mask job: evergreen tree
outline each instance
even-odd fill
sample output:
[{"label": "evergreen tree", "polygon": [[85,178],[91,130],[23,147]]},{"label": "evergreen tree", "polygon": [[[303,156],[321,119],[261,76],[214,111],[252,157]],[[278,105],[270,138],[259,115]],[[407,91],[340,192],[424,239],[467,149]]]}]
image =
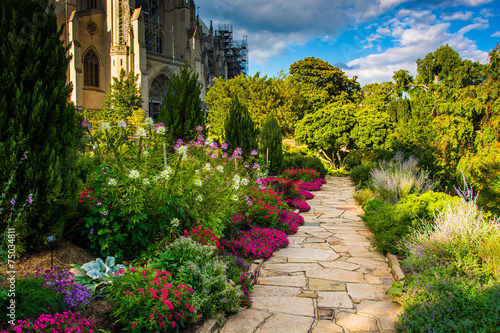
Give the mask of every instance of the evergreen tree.
[{"label": "evergreen tree", "polygon": [[75,107],[68,100],[72,90],[71,84],[66,84],[66,71],[69,59],[66,54],[67,50],[61,39],[62,30],[58,30],[56,16],[52,7],[48,7],[47,0],[1,0],[0,5],[0,58],[0,123],[0,184],[4,186],[18,162],[27,151],[27,157],[19,167],[4,201],[1,219],[5,221],[12,207],[8,202],[17,194],[14,210],[18,211],[31,193],[34,200],[32,204],[27,204],[24,212],[14,226],[18,235],[16,242],[16,250],[19,255],[29,247],[40,247],[48,235],[61,236],[65,222],[74,209],[76,202],[77,179],[74,171],[75,143]]},{"label": "evergreen tree", "polygon": [[261,153],[265,156],[268,156],[269,165],[269,169],[272,175],[276,175],[280,174],[283,159],[282,142],[282,132],[276,118],[271,113],[268,117],[264,123],[259,137]]},{"label": "evergreen tree", "polygon": [[119,78],[113,77],[113,84],[108,84],[108,89],[109,91],[103,104],[105,108],[103,111],[105,118],[109,121],[125,120],[132,116],[133,112],[141,108],[142,106],[142,98],[141,93],[137,85],[138,75],[136,75],[132,72],[126,73],[123,67],[120,72]]},{"label": "evergreen tree", "polygon": [[255,130],[254,124],[245,105],[240,103],[238,97],[234,97],[231,104],[228,115],[225,122],[225,141],[228,145],[230,150],[233,150],[238,147],[242,149],[243,155],[249,155],[251,151],[257,149],[257,134]]},{"label": "evergreen tree", "polygon": [[175,75],[167,84],[167,89],[162,109],[160,111],[159,121],[164,123],[168,133],[174,140],[181,138],[187,141],[194,139],[196,134],[195,127],[205,125],[205,114],[201,108],[201,102],[200,98],[201,90],[201,85],[197,82],[198,74],[189,69],[188,63],[186,62],[179,75]]}]

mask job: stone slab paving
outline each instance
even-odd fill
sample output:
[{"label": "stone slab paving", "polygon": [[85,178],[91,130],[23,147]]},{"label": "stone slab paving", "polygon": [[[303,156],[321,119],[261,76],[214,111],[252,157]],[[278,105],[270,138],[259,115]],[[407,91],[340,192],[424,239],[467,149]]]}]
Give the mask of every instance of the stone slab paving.
[{"label": "stone slab paving", "polygon": [[395,332],[395,321],[401,307],[385,293],[394,281],[385,257],[371,248],[372,235],[359,217],[362,212],[353,199],[354,187],[348,178],[327,176],[327,182],[320,192],[314,192],[315,198],[308,201],[311,207],[310,211],[302,214],[306,223],[300,227],[298,233],[289,237],[290,241],[289,247],[275,252],[273,256],[261,266],[259,282],[255,287],[252,295],[253,307],[228,318],[227,322],[220,333],[241,333],[245,332],[260,333],[268,332],[307,333]]}]

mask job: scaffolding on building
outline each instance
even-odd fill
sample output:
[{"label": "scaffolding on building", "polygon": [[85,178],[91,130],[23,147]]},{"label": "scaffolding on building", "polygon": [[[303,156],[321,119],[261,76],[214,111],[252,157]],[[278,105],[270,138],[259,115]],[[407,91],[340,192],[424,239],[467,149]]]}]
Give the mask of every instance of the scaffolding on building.
[{"label": "scaffolding on building", "polygon": [[233,26],[230,24],[220,24],[218,27],[218,37],[220,46],[224,51],[228,69],[228,79],[234,78],[242,73],[247,75],[248,71],[248,47],[247,36],[243,36],[243,40],[239,41],[233,40]]},{"label": "scaffolding on building", "polygon": [[144,19],[145,25],[145,38],[146,50],[154,54],[162,54],[162,44],[160,30],[160,16],[159,9],[160,7],[159,0],[136,0],[136,7],[141,7]]},{"label": "scaffolding on building", "polygon": [[127,45],[130,29],[130,9],[128,0],[119,0],[119,6],[118,25],[119,29],[118,30],[118,35],[119,45]]}]

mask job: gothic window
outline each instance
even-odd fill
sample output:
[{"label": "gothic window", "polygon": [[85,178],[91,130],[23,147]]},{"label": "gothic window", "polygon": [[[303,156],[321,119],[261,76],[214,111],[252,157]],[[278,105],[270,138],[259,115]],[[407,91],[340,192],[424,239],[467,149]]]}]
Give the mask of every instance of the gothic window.
[{"label": "gothic window", "polygon": [[97,55],[93,50],[89,50],[85,55],[84,62],[84,86],[93,87],[99,87],[99,61]]},{"label": "gothic window", "polygon": [[102,4],[101,0],[81,0],[81,10],[85,10],[102,8]]}]

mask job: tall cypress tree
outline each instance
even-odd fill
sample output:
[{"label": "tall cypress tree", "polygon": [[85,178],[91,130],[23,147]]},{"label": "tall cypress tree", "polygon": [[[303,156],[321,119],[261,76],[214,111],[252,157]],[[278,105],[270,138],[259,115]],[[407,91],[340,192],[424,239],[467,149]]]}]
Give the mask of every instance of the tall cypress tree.
[{"label": "tall cypress tree", "polygon": [[230,106],[228,115],[224,125],[225,131],[224,135],[225,141],[228,145],[230,150],[233,150],[238,147],[242,149],[243,155],[249,155],[251,151],[258,148],[257,141],[257,135],[254,124],[248,111],[245,105],[240,103],[238,98],[234,97]]},{"label": "tall cypress tree", "polygon": [[196,135],[195,128],[198,126],[203,126],[205,122],[205,114],[202,110],[200,97],[201,91],[201,85],[197,82],[198,74],[191,71],[187,62],[181,70],[180,74],[175,76],[167,82],[167,89],[162,109],[160,111],[159,121],[164,123],[168,133],[171,135],[173,140],[181,138],[187,141],[193,139]]},{"label": "tall cypress tree", "polygon": [[[71,85],[66,83],[66,72],[69,60],[66,54],[67,50],[61,39],[62,29],[58,30],[55,13],[46,0],[1,0],[0,6],[0,108],[0,185],[4,185],[20,159],[27,152],[27,158],[18,168],[3,205],[2,221],[6,220],[6,216],[12,207],[9,201],[16,193],[18,198],[13,209],[18,209],[32,192],[34,202],[27,206],[21,217],[14,226],[18,234],[16,250],[21,254],[27,247],[39,247],[48,235],[61,236],[66,219],[73,210],[76,203],[77,180],[74,169],[75,145],[75,107],[68,101],[72,90]],[[4,229],[6,225],[3,222],[0,228]]]},{"label": "tall cypress tree", "polygon": [[271,113],[265,121],[261,130],[259,139],[260,143],[261,154],[269,157],[269,169],[272,175],[276,175],[280,174],[283,159],[282,142],[282,131],[278,123],[276,118]]}]

